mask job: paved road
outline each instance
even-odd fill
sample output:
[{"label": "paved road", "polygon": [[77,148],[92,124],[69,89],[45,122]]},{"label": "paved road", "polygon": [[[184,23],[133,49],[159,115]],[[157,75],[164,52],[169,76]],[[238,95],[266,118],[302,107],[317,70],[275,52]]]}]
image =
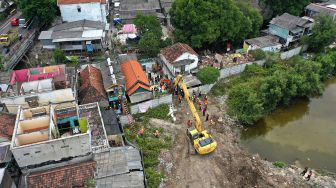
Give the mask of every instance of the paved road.
[{"label": "paved road", "polygon": [[10,17],[3,23],[2,24],[0,28],[0,34],[4,34],[8,32],[11,28],[12,30],[12,27],[10,23],[10,22],[12,18],[20,18],[22,15],[23,14],[19,11],[18,10],[15,14]]}]

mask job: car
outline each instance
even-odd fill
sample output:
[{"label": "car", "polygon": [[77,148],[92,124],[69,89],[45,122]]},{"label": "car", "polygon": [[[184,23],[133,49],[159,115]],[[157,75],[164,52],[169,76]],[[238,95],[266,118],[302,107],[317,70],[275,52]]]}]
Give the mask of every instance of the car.
[{"label": "car", "polygon": [[14,18],[12,19],[11,20],[11,25],[14,26],[19,26],[19,19],[18,18]]}]

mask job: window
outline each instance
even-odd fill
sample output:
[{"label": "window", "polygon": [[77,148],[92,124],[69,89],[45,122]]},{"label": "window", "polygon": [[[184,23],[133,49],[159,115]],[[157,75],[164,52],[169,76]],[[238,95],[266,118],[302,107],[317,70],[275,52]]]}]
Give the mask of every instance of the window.
[{"label": "window", "polygon": [[81,11],[81,7],[79,6],[77,6],[77,10],[79,14]]}]

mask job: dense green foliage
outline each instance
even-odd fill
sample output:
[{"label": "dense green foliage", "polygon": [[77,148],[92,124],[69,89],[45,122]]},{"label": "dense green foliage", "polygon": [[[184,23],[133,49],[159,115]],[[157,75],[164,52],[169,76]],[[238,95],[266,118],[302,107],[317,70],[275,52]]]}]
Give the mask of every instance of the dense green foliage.
[{"label": "dense green foliage", "polygon": [[273,164],[275,167],[282,168],[286,166],[286,164],[284,162],[280,161],[276,161],[274,162],[273,163]]},{"label": "dense green foliage", "polygon": [[[228,113],[236,117],[240,121],[245,124],[252,124],[264,116],[275,110],[278,105],[289,105],[292,99],[298,97],[310,97],[318,95],[322,93],[323,89],[322,81],[336,74],[336,52],[332,51],[327,54],[319,55],[314,60],[306,60],[298,56],[286,61],[282,61],[274,57],[268,58],[264,66],[264,67],[254,64],[246,67],[245,71],[238,77],[232,79],[226,86],[229,89],[227,102],[228,108]],[[223,87],[219,85],[214,87]]]},{"label": "dense green foliage", "polygon": [[158,170],[159,159],[158,159],[161,149],[169,148],[172,144],[172,140],[171,136],[167,134],[165,130],[161,128],[158,129],[161,134],[160,138],[156,138],[153,134],[157,128],[152,127],[148,122],[149,118],[168,119],[169,105],[159,105],[158,107],[150,109],[144,114],[139,114],[136,116],[136,125],[139,130],[142,127],[144,127],[145,132],[144,136],[139,136],[135,134],[127,128],[125,130],[125,134],[127,139],[133,143],[136,143],[143,153],[144,157],[144,164],[146,177],[148,181],[148,186],[151,188],[155,188],[159,187],[161,180],[164,176],[164,173]]},{"label": "dense green foliage", "polygon": [[197,77],[202,83],[203,84],[210,84],[215,83],[220,75],[220,73],[218,69],[213,67],[207,67],[200,69],[197,73]]},{"label": "dense green foliage", "polygon": [[141,36],[146,34],[147,33],[153,33],[156,37],[160,39],[162,36],[162,31],[159,20],[158,20],[156,16],[152,15],[146,15],[148,16],[141,15],[137,15],[136,19],[135,19],[134,23],[136,26],[138,31]]},{"label": "dense green foliage", "polygon": [[[250,7],[244,6],[241,11],[233,0],[229,0],[175,0],[170,11],[172,25],[175,27],[174,35],[177,40],[188,44],[196,48],[200,48],[205,45],[222,44],[224,42],[231,41],[236,43],[240,42],[250,35],[255,35],[256,31],[259,30],[258,26],[260,26],[259,14],[257,11],[253,11],[251,5]],[[258,14],[258,16],[254,15]]]},{"label": "dense green foliage", "polygon": [[259,49],[254,50],[250,51],[250,52],[252,56],[255,60],[261,60],[266,58],[266,54],[263,50]]},{"label": "dense green foliage", "polygon": [[19,1],[18,2],[19,8],[20,8],[24,16],[27,20],[31,19],[35,19],[38,23],[39,26],[50,25],[56,17],[57,11],[57,7],[56,0],[21,0]]},{"label": "dense green foliage", "polygon": [[263,18],[259,11],[254,8],[253,7],[250,2],[246,1],[240,1],[242,2],[237,2],[237,5],[240,9],[246,18],[250,20],[252,25],[251,26],[251,30],[249,34],[248,35],[249,38],[252,38],[258,36],[261,25],[262,27],[263,22]]},{"label": "dense green foliage", "polygon": [[64,53],[61,49],[57,48],[56,48],[53,53],[54,60],[56,64],[61,64],[65,62],[67,60],[65,55]]},{"label": "dense green foliage", "polygon": [[309,45],[309,49],[312,51],[317,52],[323,52],[326,46],[330,45],[335,39],[336,33],[336,25],[332,17],[325,15],[321,15],[317,17],[315,24],[313,28],[313,33],[310,37],[306,37],[302,40]]},{"label": "dense green foliage", "polygon": [[300,16],[303,12],[305,7],[311,2],[313,2],[313,0],[259,0],[262,2],[268,7],[271,9],[272,13],[273,16],[280,15],[286,12],[291,14],[293,15]]},{"label": "dense green foliage", "polygon": [[171,39],[170,39],[163,40],[161,39],[163,35],[161,26],[159,21],[156,16],[150,15],[145,16],[143,15],[137,15],[137,16],[134,22],[141,37],[137,47],[143,58],[149,58],[157,56],[159,52],[160,48],[166,47],[167,45],[171,45],[172,43]]},{"label": "dense green foliage", "polygon": [[154,33],[145,33],[141,38],[138,44],[138,48],[140,52],[141,53],[143,58],[148,58],[155,57],[159,52],[161,44],[161,39],[157,37]]}]

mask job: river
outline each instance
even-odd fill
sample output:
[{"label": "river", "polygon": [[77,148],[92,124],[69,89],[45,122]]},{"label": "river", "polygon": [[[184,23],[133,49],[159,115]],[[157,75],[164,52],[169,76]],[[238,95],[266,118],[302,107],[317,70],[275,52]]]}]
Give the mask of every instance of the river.
[{"label": "river", "polygon": [[336,79],[331,79],[325,85],[325,90],[321,96],[305,100],[298,100],[288,107],[282,107],[278,109],[252,126],[242,131],[241,138],[242,145],[248,149],[251,153],[258,153],[261,157],[271,161],[281,161],[303,167],[305,166],[316,169],[324,169],[332,172],[336,172]]}]

